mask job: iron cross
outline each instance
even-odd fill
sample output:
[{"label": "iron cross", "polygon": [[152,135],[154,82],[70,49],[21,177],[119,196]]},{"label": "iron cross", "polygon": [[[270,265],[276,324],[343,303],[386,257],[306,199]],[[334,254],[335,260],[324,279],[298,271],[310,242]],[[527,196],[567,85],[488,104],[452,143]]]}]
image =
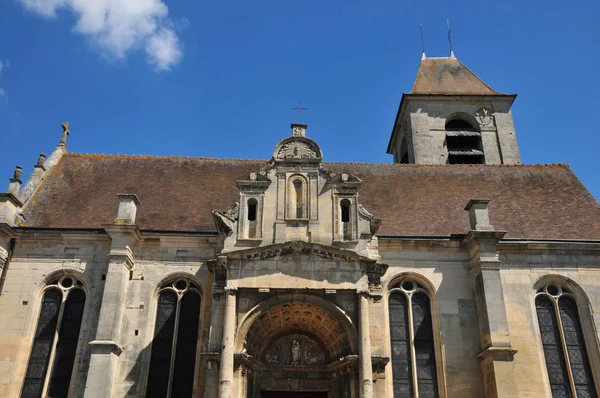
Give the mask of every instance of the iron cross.
[{"label": "iron cross", "polygon": [[297,110],[298,114],[298,124],[300,121],[300,114],[301,110],[308,110],[308,108],[302,107],[301,106],[300,102],[298,102],[298,106],[291,109],[296,110]]}]

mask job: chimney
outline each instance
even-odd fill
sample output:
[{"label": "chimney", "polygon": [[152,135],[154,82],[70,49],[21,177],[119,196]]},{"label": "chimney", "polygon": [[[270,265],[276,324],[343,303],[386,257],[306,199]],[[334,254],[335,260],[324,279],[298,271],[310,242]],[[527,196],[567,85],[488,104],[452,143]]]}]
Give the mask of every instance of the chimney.
[{"label": "chimney", "polygon": [[138,199],[135,194],[119,194],[119,206],[118,211],[117,218],[114,220],[115,224],[130,225],[134,225],[135,223],[137,208],[140,204]]},{"label": "chimney", "polygon": [[489,217],[488,208],[489,199],[471,199],[465,208],[469,212],[470,228],[471,230],[482,231],[493,231],[494,227],[490,223]]}]

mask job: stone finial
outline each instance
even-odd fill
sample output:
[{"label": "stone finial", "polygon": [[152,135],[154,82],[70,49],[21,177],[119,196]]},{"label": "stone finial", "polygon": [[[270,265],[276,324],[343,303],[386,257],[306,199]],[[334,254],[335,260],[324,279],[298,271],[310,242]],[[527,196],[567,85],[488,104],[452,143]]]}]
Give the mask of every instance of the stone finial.
[{"label": "stone finial", "polygon": [[70,135],[69,124],[69,123],[67,120],[65,123],[61,124],[62,129],[63,127],[63,132],[62,137],[59,143],[59,145],[67,146],[66,145],[66,140],[68,135]]},{"label": "stone finial", "polygon": [[20,180],[20,179],[22,175],[22,166],[18,165],[17,165],[14,172],[14,176],[13,179]]},{"label": "stone finial", "polygon": [[10,180],[9,184],[8,191],[10,193],[16,194],[19,192],[22,182],[20,179],[22,175],[22,167],[18,165],[15,169],[13,174],[13,178],[8,179]]},{"label": "stone finial", "polygon": [[136,195],[134,194],[119,194],[119,205],[117,217],[114,221],[116,225],[117,224],[134,225],[136,217],[137,209],[140,203]]},{"label": "stone finial", "polygon": [[471,199],[465,208],[469,212],[470,228],[471,230],[484,231],[493,231],[494,227],[490,223],[489,217],[488,208],[489,199]]},{"label": "stone finial", "polygon": [[40,153],[36,166],[44,166],[45,161],[46,157],[46,154],[44,153]]},{"label": "stone finial", "polygon": [[292,132],[292,136],[299,136],[304,137],[306,134],[307,125],[305,124],[297,123],[293,123],[291,124]]}]

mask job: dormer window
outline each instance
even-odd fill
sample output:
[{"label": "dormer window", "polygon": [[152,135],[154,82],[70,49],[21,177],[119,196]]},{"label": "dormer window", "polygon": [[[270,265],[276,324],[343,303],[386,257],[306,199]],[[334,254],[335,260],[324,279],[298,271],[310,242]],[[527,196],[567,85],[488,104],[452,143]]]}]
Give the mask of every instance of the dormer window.
[{"label": "dormer window", "polygon": [[307,203],[308,203],[307,188],[306,181],[300,176],[292,176],[290,180],[288,212],[288,217],[294,219],[303,219],[308,218]]},{"label": "dormer window", "polygon": [[248,232],[248,238],[252,239],[256,238],[257,228],[257,209],[258,203],[256,199],[252,198],[247,201],[247,210]]},{"label": "dormer window", "polygon": [[340,200],[341,216],[341,223],[343,239],[346,240],[352,240],[352,225],[350,217],[351,206],[351,202],[347,199]]},{"label": "dormer window", "polygon": [[445,125],[446,135],[446,141],[448,152],[448,164],[484,164],[485,162],[481,134],[472,124],[465,120],[457,118],[449,120]]}]

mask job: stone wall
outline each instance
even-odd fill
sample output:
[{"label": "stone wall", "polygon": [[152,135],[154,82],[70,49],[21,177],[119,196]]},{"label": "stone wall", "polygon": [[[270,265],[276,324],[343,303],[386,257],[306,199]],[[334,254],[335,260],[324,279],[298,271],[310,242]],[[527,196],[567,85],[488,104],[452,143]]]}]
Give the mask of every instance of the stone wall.
[{"label": "stone wall", "polygon": [[[38,317],[42,289],[51,277],[66,272],[80,279],[85,285],[86,305],[71,387],[71,396],[83,397],[90,359],[89,342],[95,338],[108,263],[107,254],[110,249],[110,238],[102,232],[72,232],[68,233],[48,232],[20,232],[9,268],[0,306],[0,397],[19,397]],[[479,354],[481,350],[476,307],[476,297],[469,256],[459,239],[404,240],[379,238],[381,261],[390,265],[382,281],[383,297],[370,303],[369,320],[373,355],[390,356],[388,305],[386,292],[402,275],[411,275],[431,292],[431,301],[442,397],[485,396]],[[501,277],[511,344],[514,351],[514,375],[519,397],[550,397],[549,389],[535,308],[535,289],[547,281],[567,284],[577,295],[588,351],[598,386],[600,323],[600,255],[596,244],[559,243],[535,244],[502,241],[498,244]],[[207,350],[210,322],[212,277],[204,262],[215,255],[216,237],[172,236],[146,236],[134,250],[135,263],[128,286],[121,344],[124,350],[119,357],[114,392],[116,397],[144,397],[151,343],[154,330],[157,291],[162,284],[179,276],[191,277],[202,288],[202,312],[199,350]],[[308,287],[305,278],[314,278],[311,284],[315,294],[343,309],[356,329],[359,320],[355,290],[325,281],[319,273],[308,273],[298,280],[279,272],[279,288],[297,290]],[[237,325],[252,308],[278,293],[255,291],[238,297]],[[383,379],[376,379],[373,388],[375,397],[391,397],[391,366],[386,365]],[[204,390],[208,382],[198,365],[196,392]],[[269,283],[276,289],[275,276],[271,275]],[[249,281],[247,289],[259,287]],[[336,294],[333,287],[342,288]],[[219,329],[219,322],[211,326]]]}]

